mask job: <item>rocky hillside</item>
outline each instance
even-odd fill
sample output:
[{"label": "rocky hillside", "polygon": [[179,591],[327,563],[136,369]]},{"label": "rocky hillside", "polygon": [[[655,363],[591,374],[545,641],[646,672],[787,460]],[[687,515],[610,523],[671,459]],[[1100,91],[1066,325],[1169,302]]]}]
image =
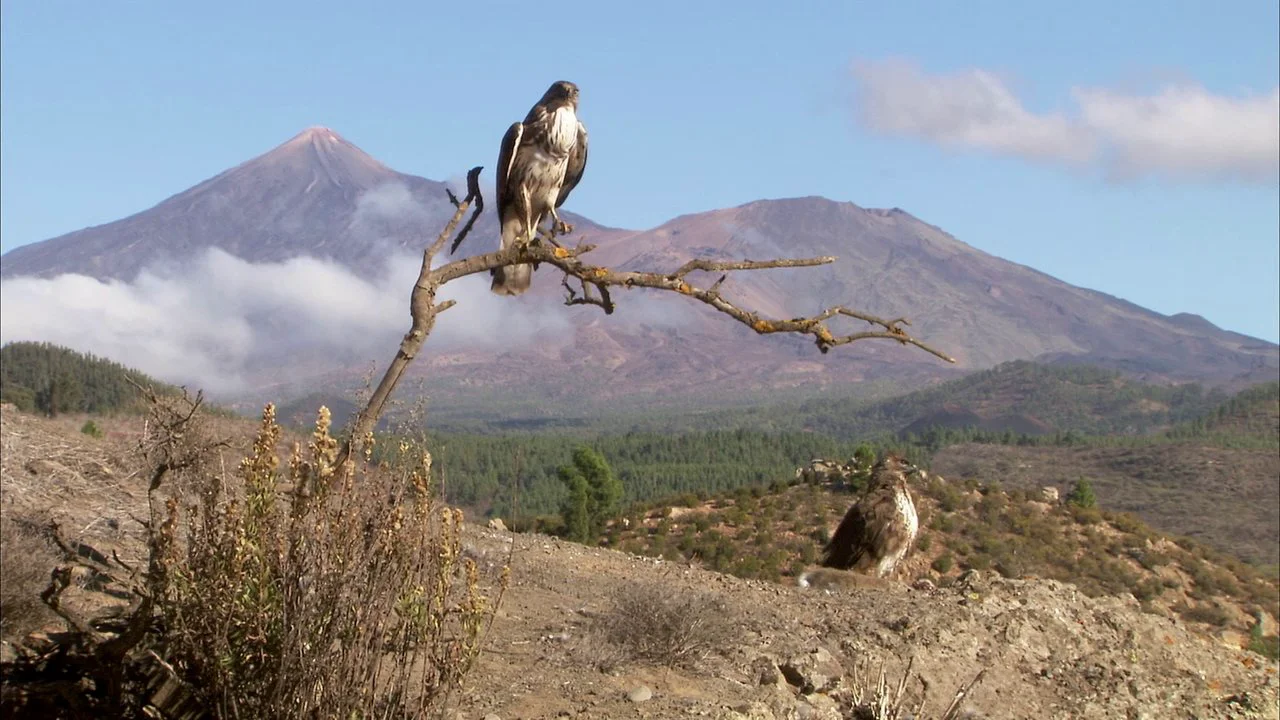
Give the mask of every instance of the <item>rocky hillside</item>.
[{"label": "rocky hillside", "polygon": [[[907,585],[921,579],[946,587],[972,569],[1012,579],[1047,578],[1070,583],[1089,596],[1136,597],[1144,611],[1180,619],[1237,646],[1256,645],[1255,650],[1275,656],[1277,643],[1275,618],[1280,615],[1280,578],[1266,576],[1235,558],[1190,539],[1156,530],[1129,514],[1079,507],[1060,500],[1072,486],[1045,492],[1003,491],[998,485],[948,481],[942,474],[929,475],[913,487],[922,528],[914,553],[897,575]],[[651,503],[612,525],[603,543],[626,551],[678,561],[694,561],[723,572],[791,584],[814,562],[856,495],[844,480],[777,485],[769,489],[754,487],[702,501],[691,495],[675,503]],[[1259,612],[1265,618],[1252,637]]]},{"label": "rocky hillside", "polygon": [[[541,535],[515,534],[467,525],[464,552],[479,563],[484,582],[495,581],[503,564],[511,568],[511,582],[478,664],[455,701],[460,717],[708,717],[728,720],[851,717],[856,695],[885,670],[891,687],[911,663],[906,702],[913,708],[927,682],[927,709],[936,715],[982,668],[986,672],[963,700],[962,710],[986,718],[1275,717],[1278,666],[1260,655],[1205,634],[1205,625],[1144,608],[1140,599],[1092,594],[1054,579],[1006,579],[993,570],[944,575],[950,582],[829,592],[736,577],[704,567],[567,543]],[[3,409],[0,419],[4,516],[30,520],[34,513],[56,518],[71,537],[132,564],[139,560],[137,516],[145,514],[145,480],[128,471],[131,460],[121,454],[133,429],[123,417],[103,439],[79,435],[71,417],[53,422]],[[66,592],[67,605],[78,608],[124,603],[83,583]],[[235,431],[229,462],[246,446],[251,425],[223,419],[219,431]],[[59,625],[49,623],[26,642],[47,644]],[[917,565],[945,544],[939,535]]]}]

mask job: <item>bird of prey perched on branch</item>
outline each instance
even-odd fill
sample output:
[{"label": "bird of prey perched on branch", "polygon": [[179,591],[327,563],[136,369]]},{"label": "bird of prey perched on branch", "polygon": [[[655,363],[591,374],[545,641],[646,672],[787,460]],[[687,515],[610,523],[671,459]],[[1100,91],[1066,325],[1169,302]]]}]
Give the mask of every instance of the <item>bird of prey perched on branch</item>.
[{"label": "bird of prey perched on branch", "polygon": [[[532,242],[543,219],[549,215],[553,219],[552,234],[572,232],[572,228],[561,220],[557,211],[580,180],[586,164],[588,136],[586,129],[577,117],[579,90],[573,82],[559,81],[552,85],[528,113],[523,122],[513,123],[503,137],[497,167],[496,204],[501,230],[501,247],[505,250],[517,244]],[[530,263],[493,269],[491,291],[503,295],[519,295],[530,287],[533,268]]]},{"label": "bird of prey perched on branch", "polygon": [[822,566],[840,569],[848,569],[882,578],[891,574],[913,546],[919,527],[918,516],[907,483],[907,475],[919,470],[895,455],[889,454],[874,466],[867,491],[847,512],[825,549]]}]

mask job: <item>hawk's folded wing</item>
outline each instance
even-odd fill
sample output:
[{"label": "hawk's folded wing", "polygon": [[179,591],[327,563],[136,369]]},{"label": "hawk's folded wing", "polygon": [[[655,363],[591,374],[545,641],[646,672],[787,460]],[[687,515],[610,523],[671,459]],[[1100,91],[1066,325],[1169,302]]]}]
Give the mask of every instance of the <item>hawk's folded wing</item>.
[{"label": "hawk's folded wing", "polygon": [[516,122],[511,125],[502,139],[496,172],[496,182],[495,205],[500,221],[505,211],[508,192],[508,181],[517,150],[522,140],[524,127],[522,122]]}]

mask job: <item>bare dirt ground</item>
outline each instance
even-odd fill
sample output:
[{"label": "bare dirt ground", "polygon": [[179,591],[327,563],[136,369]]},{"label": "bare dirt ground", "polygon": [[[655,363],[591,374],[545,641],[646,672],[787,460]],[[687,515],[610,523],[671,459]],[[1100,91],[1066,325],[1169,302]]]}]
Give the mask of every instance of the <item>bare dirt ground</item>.
[{"label": "bare dirt ground", "polygon": [[[509,557],[513,577],[479,662],[466,682],[451,718],[502,718],[835,718],[855,668],[877,673],[883,664],[894,681],[908,663],[930,686],[928,710],[938,715],[957,689],[983,668],[986,674],[964,702],[974,718],[1277,718],[1277,665],[1199,634],[1177,620],[1140,612],[1136,600],[1088,599],[1072,586],[1046,580],[1006,580],[984,574],[939,590],[892,587],[823,591],[739,579],[695,567],[578,545],[547,537],[467,526],[466,544],[491,579]],[[125,460],[109,459],[129,446],[128,423],[104,423],[109,435],[101,440],[80,434],[77,417],[53,422],[4,410],[0,424],[4,513],[19,515],[43,514],[60,520],[67,534],[131,562],[141,558],[137,517],[145,517],[145,484]],[[723,604],[723,628],[705,656],[688,665],[668,668],[619,658],[593,629],[619,593],[655,586],[668,597],[700,597]],[[78,603],[121,605],[124,601],[82,588]],[[638,634],[664,632],[641,626]]]},{"label": "bare dirt ground", "polygon": [[[577,545],[544,536],[513,535],[475,527],[468,536],[487,560],[501,561],[514,537],[513,584],[489,640],[489,647],[461,700],[462,717],[540,718],[823,717],[821,695],[839,697],[839,692],[803,694],[786,681],[761,684],[761,670],[826,649],[847,672],[862,664],[877,672],[883,662],[892,678],[900,675],[908,659],[931,686],[929,710],[939,713],[957,689],[983,667],[987,673],[964,704],[980,718],[1215,718],[1276,717],[1276,668],[1251,653],[1216,644],[1172,620],[1140,612],[1137,601],[1089,599],[1069,585],[1044,580],[1014,581],[982,576],[942,590],[917,590],[900,586],[827,592],[739,579],[698,568]],[[612,594],[635,584],[657,584],[671,594],[702,593],[724,602],[731,630],[725,645],[693,667],[665,669],[627,663],[609,673],[599,672],[592,617],[609,611]],[[626,695],[642,685],[652,690],[652,700],[634,704]]]}]

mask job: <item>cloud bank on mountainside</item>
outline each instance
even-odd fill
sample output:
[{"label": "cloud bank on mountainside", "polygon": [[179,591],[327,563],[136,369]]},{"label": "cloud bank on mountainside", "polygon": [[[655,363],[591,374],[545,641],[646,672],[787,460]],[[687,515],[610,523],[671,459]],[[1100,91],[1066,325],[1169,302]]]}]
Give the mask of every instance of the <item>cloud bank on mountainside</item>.
[{"label": "cloud bank on mountainside", "polygon": [[[187,262],[153,264],[128,283],[67,273],[53,278],[15,277],[0,282],[0,341],[46,341],[109,358],[169,382],[186,383],[217,393],[233,393],[247,388],[253,371],[267,365],[326,356],[348,363],[386,362],[409,325],[408,298],[422,260],[404,251],[388,255],[382,274],[367,280],[332,260],[299,256],[285,261],[253,263],[211,247]],[[430,342],[432,348],[507,349],[527,343],[540,334],[567,330],[567,316],[554,304],[506,303],[488,291],[488,276],[467,277],[444,288],[440,298],[457,300],[458,305],[440,316]]]}]

